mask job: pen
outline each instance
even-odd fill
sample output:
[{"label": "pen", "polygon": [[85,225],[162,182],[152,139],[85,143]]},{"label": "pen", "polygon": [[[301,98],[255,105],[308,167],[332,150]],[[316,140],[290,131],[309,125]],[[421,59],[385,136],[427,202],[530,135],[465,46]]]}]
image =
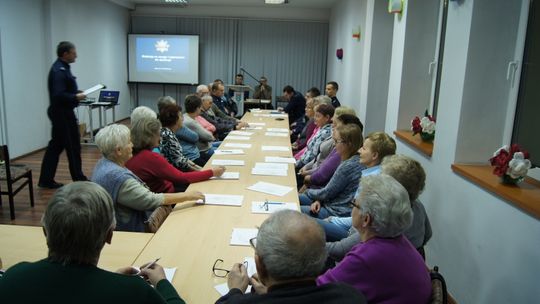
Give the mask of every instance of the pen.
[{"label": "pen", "polygon": [[148,269],[154,266],[160,259],[161,258],[156,258],[154,261],[144,268],[144,269]]},{"label": "pen", "polygon": [[271,202],[267,200],[264,202],[269,205],[282,205],[285,203],[279,202]]}]

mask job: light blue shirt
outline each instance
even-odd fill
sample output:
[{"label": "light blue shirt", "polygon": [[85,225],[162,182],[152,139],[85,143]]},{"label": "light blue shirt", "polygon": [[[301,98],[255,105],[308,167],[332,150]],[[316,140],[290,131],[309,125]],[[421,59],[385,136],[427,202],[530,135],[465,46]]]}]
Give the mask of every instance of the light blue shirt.
[{"label": "light blue shirt", "polygon": [[[330,217],[329,222],[334,224],[346,230],[349,230],[352,226],[352,217]],[[370,167],[363,170],[362,171],[362,177],[363,177],[376,174],[380,174],[381,170],[380,165],[375,165],[377,166]],[[361,189],[360,186],[354,196],[356,200],[360,192]]]}]

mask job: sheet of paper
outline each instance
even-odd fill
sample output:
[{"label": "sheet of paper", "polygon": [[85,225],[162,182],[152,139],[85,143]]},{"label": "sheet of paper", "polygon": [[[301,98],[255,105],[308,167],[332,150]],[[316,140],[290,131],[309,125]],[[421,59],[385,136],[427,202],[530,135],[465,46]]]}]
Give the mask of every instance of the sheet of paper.
[{"label": "sheet of paper", "polygon": [[242,130],[261,130],[264,128],[260,126],[250,126],[248,127],[243,127]]},{"label": "sheet of paper", "polygon": [[228,135],[226,138],[226,139],[231,140],[250,140],[250,137],[242,136]]},{"label": "sheet of paper", "polygon": [[240,131],[234,130],[229,132],[229,135],[235,135],[246,136],[250,136],[254,134],[253,132]]},{"label": "sheet of paper", "polygon": [[240,173],[238,172],[225,172],[219,177],[212,177],[209,179],[226,180],[238,180],[240,176]]},{"label": "sheet of paper", "polygon": [[278,169],[262,168],[258,168],[254,167],[256,168],[252,168],[251,174],[254,175],[273,176],[287,176],[287,170]]},{"label": "sheet of paper", "polygon": [[266,124],[267,123],[257,122],[251,122],[250,121],[249,126],[265,126]]},{"label": "sheet of paper", "polygon": [[285,146],[263,146],[261,147],[262,151],[283,151],[287,152],[290,151],[289,147]]},{"label": "sheet of paper", "polygon": [[244,160],[236,160],[218,159],[213,159],[211,164],[214,165],[233,166],[244,166],[245,163]]},{"label": "sheet of paper", "polygon": [[296,162],[295,158],[293,157],[286,157],[272,156],[268,156],[266,157],[265,158],[265,162],[270,163],[286,163],[295,164]]},{"label": "sheet of paper", "polygon": [[240,155],[245,154],[244,150],[240,149],[228,149],[230,150],[222,149],[219,149],[214,151],[214,153],[217,155]]},{"label": "sheet of paper", "polygon": [[288,137],[289,135],[288,133],[274,132],[267,132],[266,131],[265,136],[276,137]]},{"label": "sheet of paper", "polygon": [[251,148],[252,145],[251,144],[239,143],[226,143],[225,142],[224,147],[237,148]]},{"label": "sheet of paper", "polygon": [[246,263],[247,263],[247,271],[248,277],[250,277],[257,273],[254,257],[245,257],[243,262]]},{"label": "sheet of paper", "polygon": [[177,269],[176,267],[172,268],[164,268],[165,275],[168,281],[172,283],[175,273]]},{"label": "sheet of paper", "polygon": [[256,182],[258,183],[246,188],[249,190],[265,193],[278,196],[283,196],[292,190],[293,190],[293,187],[284,186],[276,184],[264,182]]},{"label": "sheet of paper", "polygon": [[228,285],[227,282],[217,285],[214,286],[214,287],[218,293],[222,296],[226,295],[229,291]]},{"label": "sheet of paper", "polygon": [[271,114],[259,114],[255,113],[257,114],[253,114],[254,117],[271,117]]},{"label": "sheet of paper", "polygon": [[101,89],[105,88],[106,86],[102,84],[96,84],[96,85],[83,91],[82,93],[85,95],[88,95],[92,93]]},{"label": "sheet of paper", "polygon": [[260,162],[256,162],[254,168],[263,169],[273,169],[288,170],[289,165],[284,163],[274,163]]},{"label": "sheet of paper", "polygon": [[270,114],[270,117],[281,118],[288,118],[288,114]]},{"label": "sheet of paper", "polygon": [[285,202],[269,201],[268,207],[267,211],[265,207],[265,202],[253,201],[252,204],[251,209],[252,213],[261,213],[268,214],[281,210],[287,209],[294,210],[298,210],[297,204],[289,202]]},{"label": "sheet of paper", "polygon": [[204,194],[205,198],[205,204],[208,205],[215,205],[236,206],[241,206],[243,201],[244,197],[243,195],[236,195],[214,194]]},{"label": "sheet of paper", "polygon": [[287,134],[289,133],[289,129],[285,128],[267,128],[267,131],[270,132],[274,132],[287,133]]},{"label": "sheet of paper", "polygon": [[233,228],[232,235],[231,233],[230,245],[237,246],[250,246],[249,240],[256,237],[258,232],[258,229],[254,228]]}]

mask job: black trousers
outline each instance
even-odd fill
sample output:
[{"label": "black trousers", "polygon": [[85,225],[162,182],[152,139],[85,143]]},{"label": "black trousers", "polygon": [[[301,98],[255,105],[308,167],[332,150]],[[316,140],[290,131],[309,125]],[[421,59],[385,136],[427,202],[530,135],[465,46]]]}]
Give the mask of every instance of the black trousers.
[{"label": "black trousers", "polygon": [[70,175],[74,181],[81,180],[87,180],[86,176],[82,173],[80,136],[76,117],[71,109],[60,109],[48,108],[48,115],[52,123],[51,139],[48,144],[42,163],[39,183],[50,183],[54,181],[60,155],[65,148],[69,164]]}]

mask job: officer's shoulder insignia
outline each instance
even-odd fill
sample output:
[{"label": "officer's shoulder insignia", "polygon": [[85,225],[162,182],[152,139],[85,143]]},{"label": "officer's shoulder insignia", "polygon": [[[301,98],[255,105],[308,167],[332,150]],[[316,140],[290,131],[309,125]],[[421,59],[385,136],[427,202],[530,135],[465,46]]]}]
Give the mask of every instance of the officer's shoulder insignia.
[{"label": "officer's shoulder insignia", "polygon": [[66,70],[65,67],[60,67],[59,70]]}]

